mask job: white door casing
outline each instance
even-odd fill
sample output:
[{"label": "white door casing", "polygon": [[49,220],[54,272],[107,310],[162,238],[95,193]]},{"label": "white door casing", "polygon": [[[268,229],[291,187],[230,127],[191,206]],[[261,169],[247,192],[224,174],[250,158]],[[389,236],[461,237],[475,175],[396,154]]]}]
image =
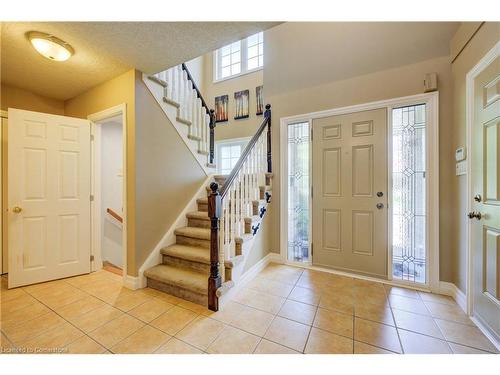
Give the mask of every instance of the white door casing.
[{"label": "white door casing", "polygon": [[312,169],[314,193],[313,200],[312,235],[314,248],[313,264],[385,278],[387,277],[387,115],[387,109],[383,108],[322,118],[313,120],[313,171]]},{"label": "white door casing", "polygon": [[8,193],[9,288],[72,276],[90,272],[90,144],[90,121],[81,119],[14,109],[9,109],[8,114],[9,119],[8,178]]},{"label": "white door casing", "polygon": [[472,300],[473,306],[472,315],[478,319],[496,339],[500,342],[500,57],[496,56],[473,80],[474,88],[472,133],[471,146],[472,167],[471,171],[472,201],[471,210],[469,214],[471,229],[472,260],[473,266],[472,290],[473,296]]}]

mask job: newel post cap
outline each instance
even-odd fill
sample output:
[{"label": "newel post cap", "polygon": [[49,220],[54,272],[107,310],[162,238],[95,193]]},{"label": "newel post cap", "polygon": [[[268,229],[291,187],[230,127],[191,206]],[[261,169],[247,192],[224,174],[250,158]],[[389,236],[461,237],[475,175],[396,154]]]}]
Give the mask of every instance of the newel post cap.
[{"label": "newel post cap", "polygon": [[210,185],[210,188],[214,194],[217,193],[219,187],[218,183],[214,182],[213,181]]}]

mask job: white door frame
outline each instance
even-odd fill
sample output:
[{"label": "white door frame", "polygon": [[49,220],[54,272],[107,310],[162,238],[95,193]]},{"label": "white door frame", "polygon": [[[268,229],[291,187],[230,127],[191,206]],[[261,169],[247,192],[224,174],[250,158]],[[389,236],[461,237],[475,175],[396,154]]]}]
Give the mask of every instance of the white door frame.
[{"label": "white door frame", "polygon": [[[495,46],[483,56],[479,62],[467,73],[466,78],[466,146],[468,151],[467,164],[467,172],[466,176],[467,182],[466,192],[467,196],[467,212],[472,211],[473,199],[473,195],[471,175],[472,167],[472,137],[474,118],[474,80],[492,61],[500,55],[500,42],[497,42]],[[472,242],[472,221],[468,220],[466,234],[466,247],[467,245],[466,258],[466,306],[467,314],[472,317],[474,316],[473,305],[473,265]],[[475,321],[475,324],[482,325]]]},{"label": "white door frame", "polygon": [[100,147],[102,139],[98,123],[110,118],[121,115],[122,119],[123,167],[123,224],[122,236],[123,282],[125,284],[127,280],[127,179],[127,131],[126,104],[121,104],[90,115],[86,118],[91,121],[91,133],[93,140],[91,147],[91,152],[92,158],[91,162],[92,166],[91,173],[91,190],[94,198],[91,204],[91,232],[92,240],[91,255],[94,255],[94,260],[91,264],[92,271],[96,271],[102,268],[101,231],[102,216],[101,203],[101,193],[100,189],[101,181],[100,175],[101,167],[101,160]]},{"label": "white door frame", "polygon": [[[427,258],[429,262],[427,269],[426,284],[409,283],[392,280],[392,205],[388,204],[388,280],[384,280],[328,269],[312,266],[308,264],[293,264],[364,279],[381,281],[397,285],[402,285],[418,289],[439,292],[440,288],[439,277],[439,145],[439,92],[426,93],[337,108],[304,114],[280,118],[280,182],[281,186],[280,193],[280,256],[282,262],[290,264],[287,258],[288,212],[287,170],[288,166],[287,145],[287,126],[292,123],[309,122],[311,127],[313,119],[383,108],[387,109],[388,126],[387,130],[388,138],[387,146],[388,164],[388,201],[391,202],[392,196],[392,138],[388,135],[392,134],[392,119],[390,111],[394,108],[410,105],[421,104],[426,104],[426,138],[427,146],[426,165],[427,173],[426,177],[427,200],[426,204],[427,212],[426,228],[427,232]],[[310,216],[313,208],[310,204]]]},{"label": "white door frame", "polygon": [[[0,173],[0,275],[7,271],[7,264],[3,262],[3,202],[3,184],[4,182],[2,178],[3,170],[3,154],[2,156],[3,148],[3,120],[0,124],[0,166],[2,170],[2,173]],[[0,118],[8,119],[8,112],[3,110],[0,113]]]}]

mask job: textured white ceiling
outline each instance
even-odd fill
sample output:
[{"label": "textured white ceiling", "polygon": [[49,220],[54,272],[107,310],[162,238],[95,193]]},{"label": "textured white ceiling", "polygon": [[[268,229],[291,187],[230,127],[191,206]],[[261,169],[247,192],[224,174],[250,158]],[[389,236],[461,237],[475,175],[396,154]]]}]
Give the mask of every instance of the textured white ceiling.
[{"label": "textured white ceiling", "polygon": [[[2,22],[1,33],[1,81],[6,84],[22,88],[44,96],[64,100],[71,98],[134,67],[148,73],[154,73],[186,61],[218,48],[232,41],[237,40],[277,24],[270,22],[42,22]],[[31,46],[25,34],[32,30],[50,33],[71,44],[75,51],[74,56],[65,62],[55,62],[42,57]]]}]

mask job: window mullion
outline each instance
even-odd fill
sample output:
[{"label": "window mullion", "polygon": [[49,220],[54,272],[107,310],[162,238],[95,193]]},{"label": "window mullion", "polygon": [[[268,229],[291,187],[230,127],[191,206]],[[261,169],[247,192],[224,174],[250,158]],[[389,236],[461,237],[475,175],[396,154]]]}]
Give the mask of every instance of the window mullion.
[{"label": "window mullion", "polygon": [[248,54],[247,47],[247,39],[243,39],[242,42],[241,47],[241,58],[242,62],[241,67],[241,71],[242,73],[247,72],[248,68],[246,67],[248,66],[247,59]]}]

